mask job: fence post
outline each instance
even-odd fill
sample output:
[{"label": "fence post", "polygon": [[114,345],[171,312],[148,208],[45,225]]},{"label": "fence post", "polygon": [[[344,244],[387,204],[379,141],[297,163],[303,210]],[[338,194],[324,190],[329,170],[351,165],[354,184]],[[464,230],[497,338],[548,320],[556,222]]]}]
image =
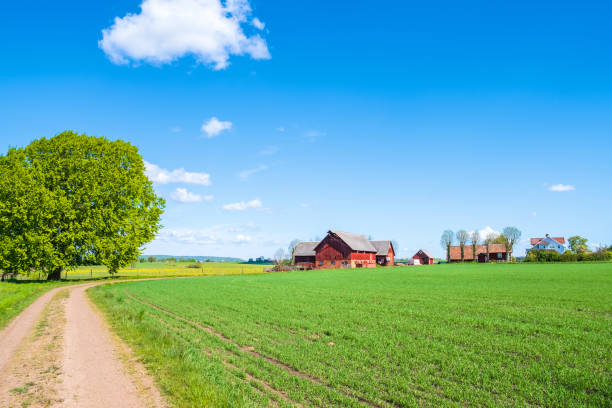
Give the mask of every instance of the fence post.
[{"label": "fence post", "polygon": [[94,278],[93,277],[93,272],[91,268],[90,270],[90,279]]}]

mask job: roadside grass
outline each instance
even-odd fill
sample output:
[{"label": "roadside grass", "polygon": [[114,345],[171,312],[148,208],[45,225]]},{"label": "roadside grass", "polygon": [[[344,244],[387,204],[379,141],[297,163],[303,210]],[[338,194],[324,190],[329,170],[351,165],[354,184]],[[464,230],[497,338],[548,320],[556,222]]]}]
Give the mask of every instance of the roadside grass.
[{"label": "roadside grass", "polygon": [[261,406],[265,405],[348,406],[611,406],[612,402],[612,264],[528,265],[474,265],[470,264],[366,269],[294,272],[253,276],[137,282],[95,287],[88,291],[118,333],[142,359],[175,406]]},{"label": "roadside grass", "polygon": [[55,287],[65,284],[65,282],[33,282],[9,281],[7,282],[0,282],[0,329],[4,328],[10,321],[14,317],[17,315],[37,298],[45,292]]}]

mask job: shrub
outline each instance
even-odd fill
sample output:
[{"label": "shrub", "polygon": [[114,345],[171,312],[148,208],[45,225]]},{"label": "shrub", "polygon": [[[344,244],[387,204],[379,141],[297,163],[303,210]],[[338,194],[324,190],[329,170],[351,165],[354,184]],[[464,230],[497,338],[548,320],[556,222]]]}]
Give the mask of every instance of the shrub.
[{"label": "shrub", "polygon": [[569,251],[564,252],[560,257],[562,262],[574,262],[578,261],[578,254],[576,254],[568,250]]},{"label": "shrub", "polygon": [[534,250],[536,249],[530,251],[525,258],[525,262],[557,262],[561,261],[561,255],[557,252],[553,250]]}]

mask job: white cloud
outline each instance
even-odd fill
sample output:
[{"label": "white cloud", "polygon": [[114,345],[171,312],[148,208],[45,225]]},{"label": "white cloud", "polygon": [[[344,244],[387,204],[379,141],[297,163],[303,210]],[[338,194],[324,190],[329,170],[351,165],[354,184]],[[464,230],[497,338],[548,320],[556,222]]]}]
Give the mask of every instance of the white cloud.
[{"label": "white cloud", "polygon": [[161,184],[174,183],[182,183],[202,185],[207,186],[211,184],[210,179],[210,173],[187,172],[182,168],[169,171],[151,163],[145,161],[145,173],[153,182]]},{"label": "white cloud", "polygon": [[224,6],[220,0],[143,0],[140,6],[140,13],[128,14],[121,18],[116,17],[112,26],[102,30],[102,39],[98,45],[114,64],[123,64],[145,62],[157,65],[167,64],[187,55],[192,55],[201,63],[211,65],[214,70],[225,69],[229,64],[230,55],[248,55],[255,59],[269,59],[270,55],[265,41],[259,34],[248,37],[243,31],[242,24],[246,22],[251,10],[248,0],[227,0]]},{"label": "white cloud", "polygon": [[263,30],[265,27],[265,23],[264,23],[256,17],[252,19],[252,22],[253,26],[260,30]]},{"label": "white cloud", "polygon": [[232,128],[232,122],[228,121],[220,121],[217,117],[212,117],[202,125],[201,130],[202,132],[206,133],[208,138],[214,137],[218,135],[223,131],[228,130]]},{"label": "white cloud", "polygon": [[260,208],[262,207],[262,203],[259,199],[255,199],[247,202],[243,201],[234,203],[231,203],[223,205],[223,209],[225,210],[232,211],[244,211],[250,209]]},{"label": "white cloud", "polygon": [[170,131],[174,133],[178,133],[182,130],[180,126],[174,126],[170,128]]},{"label": "white cloud", "polygon": [[489,226],[486,226],[486,227],[478,231],[479,233],[480,239],[483,240],[487,238],[490,234],[497,236],[501,235],[501,233],[500,232],[495,230]]},{"label": "white cloud", "polygon": [[265,170],[268,168],[266,165],[261,165],[255,168],[242,171],[238,173],[238,177],[242,180],[245,181],[252,175]]},{"label": "white cloud", "polygon": [[238,234],[233,241],[234,243],[239,244],[244,244],[249,242],[253,239],[251,237],[246,235],[240,234]]},{"label": "white cloud", "polygon": [[205,231],[179,230],[163,229],[165,230],[160,231],[156,239],[167,242],[172,242],[184,244],[209,245],[217,244],[219,242],[219,238]]},{"label": "white cloud", "polygon": [[285,127],[281,126],[275,129],[280,132],[284,132],[286,130]]},{"label": "white cloud", "polygon": [[260,155],[272,155],[276,153],[280,150],[277,146],[267,146],[267,147],[263,149],[260,151]]},{"label": "white cloud", "polygon": [[178,188],[171,194],[171,198],[176,201],[183,203],[194,203],[203,201],[203,197],[201,195],[191,192],[184,188]]},{"label": "white cloud", "polygon": [[564,192],[571,191],[575,190],[575,186],[571,185],[560,184],[556,184],[549,187],[549,191],[558,192]]}]

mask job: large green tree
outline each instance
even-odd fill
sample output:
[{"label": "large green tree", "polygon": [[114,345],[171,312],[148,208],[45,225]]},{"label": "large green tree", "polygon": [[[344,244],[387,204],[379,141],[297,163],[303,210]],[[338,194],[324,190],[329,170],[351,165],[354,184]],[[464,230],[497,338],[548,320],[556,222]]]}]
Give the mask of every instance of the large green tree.
[{"label": "large green tree", "polygon": [[[21,149],[11,148],[5,156],[0,156],[1,187],[16,185],[7,192],[4,187],[0,193],[0,241],[10,243],[9,247],[0,251],[0,268],[4,271],[21,272],[34,268],[44,270],[50,280],[60,279],[62,269],[87,264],[104,264],[112,274],[138,257],[142,246],[153,239],[160,226],[159,222],[165,202],[155,194],[151,181],[146,177],[144,163],[135,146],[123,141],[110,141],[102,137],[92,137],[71,132],[65,132],[49,139],[42,138]],[[16,254],[24,254],[18,261]]]},{"label": "large green tree", "polygon": [[588,240],[587,239],[580,236],[573,236],[569,238],[568,239],[569,246],[572,252],[580,254],[581,253],[585,253],[589,251],[587,244]]}]

